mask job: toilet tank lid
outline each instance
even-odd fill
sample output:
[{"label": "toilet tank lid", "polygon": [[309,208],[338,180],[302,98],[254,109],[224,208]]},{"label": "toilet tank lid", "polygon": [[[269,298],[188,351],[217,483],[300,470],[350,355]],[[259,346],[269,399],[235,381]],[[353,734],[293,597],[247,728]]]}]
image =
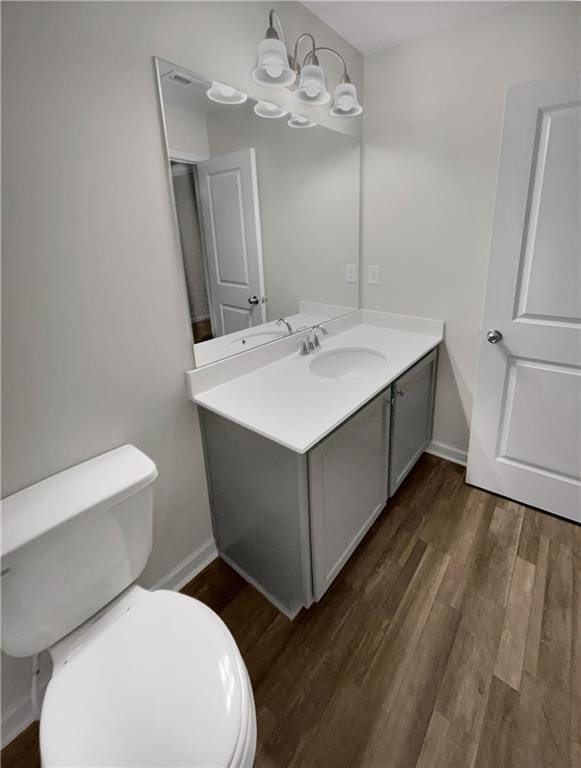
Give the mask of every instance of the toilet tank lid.
[{"label": "toilet tank lid", "polygon": [[70,519],[90,510],[111,508],[151,484],[157,476],[157,468],[153,461],[137,448],[129,444],[122,446],[63,471],[5,498],[2,502],[2,557],[8,555]]}]

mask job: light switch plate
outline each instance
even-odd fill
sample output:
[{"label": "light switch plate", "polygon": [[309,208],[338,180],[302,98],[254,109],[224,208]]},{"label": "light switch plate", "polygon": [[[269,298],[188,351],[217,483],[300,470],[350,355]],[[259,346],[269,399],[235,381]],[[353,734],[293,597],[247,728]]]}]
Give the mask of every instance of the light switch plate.
[{"label": "light switch plate", "polygon": [[345,279],[346,283],[357,283],[357,264],[345,264]]},{"label": "light switch plate", "polygon": [[380,285],[380,265],[368,265],[368,285]]}]

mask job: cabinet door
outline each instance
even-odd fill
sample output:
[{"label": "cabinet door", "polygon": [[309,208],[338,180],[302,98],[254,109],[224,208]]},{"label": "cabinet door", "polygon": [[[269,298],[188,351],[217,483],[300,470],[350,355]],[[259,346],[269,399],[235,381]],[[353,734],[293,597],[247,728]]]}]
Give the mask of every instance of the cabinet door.
[{"label": "cabinet door", "polygon": [[394,382],[393,386],[389,477],[389,496],[393,495],[421,455],[431,440],[433,416],[433,404],[437,358],[437,350],[434,350]]},{"label": "cabinet door", "polygon": [[387,495],[387,467],[389,432],[389,395],[387,391],[375,399],[309,453],[310,510],[314,591],[315,601],[320,599],[386,503]]}]

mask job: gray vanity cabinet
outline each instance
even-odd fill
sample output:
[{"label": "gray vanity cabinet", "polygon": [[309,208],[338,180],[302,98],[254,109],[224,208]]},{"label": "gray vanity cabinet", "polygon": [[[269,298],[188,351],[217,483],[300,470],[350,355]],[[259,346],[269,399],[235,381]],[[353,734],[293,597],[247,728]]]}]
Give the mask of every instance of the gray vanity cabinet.
[{"label": "gray vanity cabinet", "polygon": [[322,596],[385,505],[388,494],[390,391],[389,387],[355,414],[306,454],[298,454],[211,412],[202,410],[205,451],[214,534],[220,556],[290,617]]},{"label": "gray vanity cabinet", "polygon": [[389,466],[389,496],[393,495],[430,442],[432,434],[433,413],[437,360],[437,348],[423,358],[394,382],[392,386],[391,430],[391,442]]},{"label": "gray vanity cabinet", "polygon": [[312,585],[307,455],[301,455],[207,410],[201,410],[207,474],[214,536],[220,556],[246,580],[263,592],[270,601],[291,618],[303,607],[307,607],[313,602]]},{"label": "gray vanity cabinet", "polygon": [[385,505],[388,498],[399,486],[430,440],[437,355],[435,350],[422,359],[304,455],[299,454],[207,410],[201,409],[207,473],[215,539],[220,556],[289,617],[321,598]]},{"label": "gray vanity cabinet", "polygon": [[311,538],[313,569],[313,587],[315,601],[320,599],[385,505],[387,499],[390,403],[388,389],[310,451],[308,463],[309,475]]}]

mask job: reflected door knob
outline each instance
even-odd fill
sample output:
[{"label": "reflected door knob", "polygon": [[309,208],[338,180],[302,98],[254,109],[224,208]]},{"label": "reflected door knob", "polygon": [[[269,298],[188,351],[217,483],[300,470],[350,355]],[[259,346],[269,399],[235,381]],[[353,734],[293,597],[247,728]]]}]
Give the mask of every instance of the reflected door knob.
[{"label": "reflected door knob", "polygon": [[260,300],[259,299],[256,295],[252,296],[253,297],[248,298],[248,303],[252,305],[258,305]]},{"label": "reflected door knob", "polygon": [[486,337],[487,341],[492,344],[495,344],[502,340],[503,337],[501,332],[496,329],[491,329],[487,332]]}]

